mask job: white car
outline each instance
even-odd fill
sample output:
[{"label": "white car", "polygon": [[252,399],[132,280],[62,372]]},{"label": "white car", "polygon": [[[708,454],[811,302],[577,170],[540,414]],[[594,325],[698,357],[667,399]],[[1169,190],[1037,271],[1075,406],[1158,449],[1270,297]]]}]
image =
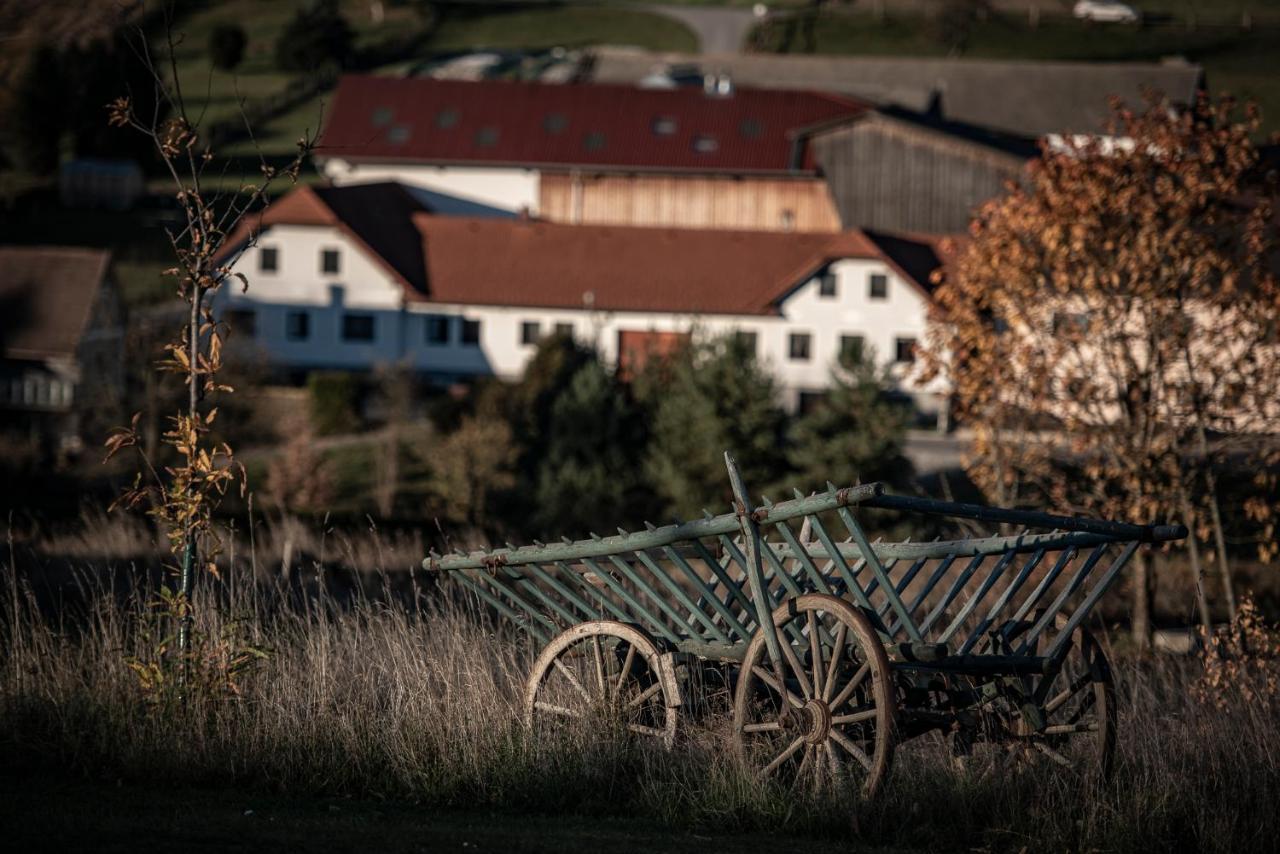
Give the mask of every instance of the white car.
[{"label": "white car", "polygon": [[1138,23],[1141,15],[1132,7],[1117,0],[1078,0],[1073,9],[1074,18],[1095,22],[1118,23]]}]

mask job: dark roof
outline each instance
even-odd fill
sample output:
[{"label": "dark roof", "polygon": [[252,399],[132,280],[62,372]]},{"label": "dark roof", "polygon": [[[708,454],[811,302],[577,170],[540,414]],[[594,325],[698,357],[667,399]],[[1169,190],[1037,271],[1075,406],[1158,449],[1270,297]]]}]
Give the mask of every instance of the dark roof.
[{"label": "dark roof", "polygon": [[601,83],[635,82],[663,67],[696,63],[705,71],[726,71],[739,85],[784,88],[800,87],[840,93],[885,106],[896,106],[921,115],[931,112],[946,121],[1034,139],[1047,134],[1099,132],[1109,112],[1108,99],[1114,94],[1133,104],[1140,104],[1145,87],[1163,92],[1176,102],[1190,103],[1203,83],[1203,70],[1197,65],[1181,61],[1141,63],[1048,62],[902,57],[854,57],[751,54],[717,55],[656,54],[628,48],[605,48],[595,49],[589,77]]},{"label": "dark roof", "polygon": [[109,265],[110,253],[104,250],[46,246],[32,247],[4,246],[0,249],[0,356],[17,359],[71,358],[75,355],[90,319],[96,297]]},{"label": "dark roof", "polygon": [[225,259],[244,245],[251,235],[273,224],[320,225],[337,227],[368,248],[373,259],[379,261],[401,282],[418,291],[425,291],[426,281],[418,234],[413,225],[412,216],[430,209],[403,186],[394,181],[329,187],[301,186],[272,204],[262,213],[246,217],[238,229],[227,241],[220,258]]},{"label": "dark roof", "polygon": [[725,96],[708,95],[700,88],[658,89],[586,84],[546,84],[497,81],[474,82],[345,75],[340,82],[317,151],[319,155],[358,160],[378,159],[454,163],[585,166],[724,173],[785,172],[808,167],[797,141],[800,129],[854,117],[866,111],[863,102],[841,96],[805,91],[739,88]]},{"label": "dark roof", "polygon": [[946,248],[946,242],[962,240],[963,236],[893,234],[886,232],[866,230],[865,235],[899,271],[930,293],[935,289],[931,278],[935,271],[945,268],[953,261],[954,251]]}]

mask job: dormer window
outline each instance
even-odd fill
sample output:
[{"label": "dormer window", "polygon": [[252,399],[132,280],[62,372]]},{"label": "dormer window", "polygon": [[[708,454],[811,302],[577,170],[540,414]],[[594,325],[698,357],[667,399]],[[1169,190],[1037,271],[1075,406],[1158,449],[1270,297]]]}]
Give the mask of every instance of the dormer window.
[{"label": "dormer window", "polygon": [[678,128],[677,120],[673,117],[669,116],[658,116],[653,119],[651,126],[652,131],[655,135],[662,136],[672,136],[677,132]]}]

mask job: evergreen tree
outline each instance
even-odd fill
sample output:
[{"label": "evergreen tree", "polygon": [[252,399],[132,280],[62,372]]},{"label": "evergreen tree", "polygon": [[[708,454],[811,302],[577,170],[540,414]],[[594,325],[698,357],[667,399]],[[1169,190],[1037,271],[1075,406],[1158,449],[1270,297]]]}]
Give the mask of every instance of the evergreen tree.
[{"label": "evergreen tree", "polygon": [[343,67],[350,59],[354,42],[353,30],[341,14],[336,0],[314,0],[309,5],[299,10],[282,31],[275,45],[276,64],[282,70],[302,72],[312,71],[331,62]]},{"label": "evergreen tree", "polygon": [[648,407],[651,432],[644,465],[647,483],[665,509],[681,518],[696,518],[704,507],[718,513],[731,498],[722,454],[728,450],[738,461],[748,488],[757,494],[775,485],[788,469],[783,446],[786,418],[778,403],[778,393],[772,376],[764,370],[746,344],[734,335],[692,344],[667,359],[650,364],[637,383],[637,392]]},{"label": "evergreen tree", "polygon": [[597,359],[582,364],[551,404],[541,454],[537,461],[535,520],[544,533],[575,532],[578,536],[592,529],[611,533],[615,525],[625,522],[628,499],[636,480],[633,450],[637,439],[633,414],[623,389]]},{"label": "evergreen tree", "polygon": [[41,45],[31,55],[15,87],[13,107],[13,128],[19,163],[28,170],[37,174],[48,174],[56,169],[60,158],[62,138],[66,128],[66,117],[64,111],[64,77],[57,53],[47,45]]},{"label": "evergreen tree", "polygon": [[244,28],[234,23],[224,23],[214,27],[210,34],[208,50],[212,64],[220,70],[229,71],[237,67],[243,59],[247,43],[247,37]]},{"label": "evergreen tree", "polygon": [[887,395],[885,377],[878,372],[871,358],[843,357],[833,369],[829,393],[812,411],[799,417],[792,426],[789,458],[799,483],[806,489],[821,489],[828,480],[842,486],[875,481],[902,484],[911,476],[911,465],[902,452],[912,412],[906,403],[893,400]]}]

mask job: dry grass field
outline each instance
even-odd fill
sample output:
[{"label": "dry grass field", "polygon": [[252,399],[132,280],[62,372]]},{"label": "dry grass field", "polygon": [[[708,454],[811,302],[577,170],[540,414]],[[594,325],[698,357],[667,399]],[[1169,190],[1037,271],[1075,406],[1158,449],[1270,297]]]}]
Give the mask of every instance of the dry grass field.
[{"label": "dry grass field", "polygon": [[[64,540],[57,560],[10,543],[0,590],[0,762],[10,827],[21,826],[25,847],[139,849],[180,842],[200,850],[336,847],[434,850],[438,847],[523,850],[752,850],[755,835],[784,838],[790,850],[846,850],[850,844],[886,850],[1264,850],[1280,835],[1280,713],[1275,659],[1252,662],[1204,692],[1199,658],[1117,658],[1120,732],[1116,774],[1109,784],[1081,780],[1053,766],[979,754],[958,766],[943,740],[925,738],[899,750],[889,787],[870,803],[852,791],[817,797],[752,780],[731,759],[727,696],[714,695],[703,721],[684,728],[674,751],[664,753],[592,729],[534,738],[519,724],[519,691],[535,649],[455,592],[398,569],[419,544],[347,537],[348,555],[375,564],[358,585],[309,569],[284,579],[265,556],[241,553],[203,587],[195,668],[185,704],[149,668],[168,629],[149,591],[155,577],[123,560],[112,562]],[[258,539],[255,549],[281,547]]]}]

